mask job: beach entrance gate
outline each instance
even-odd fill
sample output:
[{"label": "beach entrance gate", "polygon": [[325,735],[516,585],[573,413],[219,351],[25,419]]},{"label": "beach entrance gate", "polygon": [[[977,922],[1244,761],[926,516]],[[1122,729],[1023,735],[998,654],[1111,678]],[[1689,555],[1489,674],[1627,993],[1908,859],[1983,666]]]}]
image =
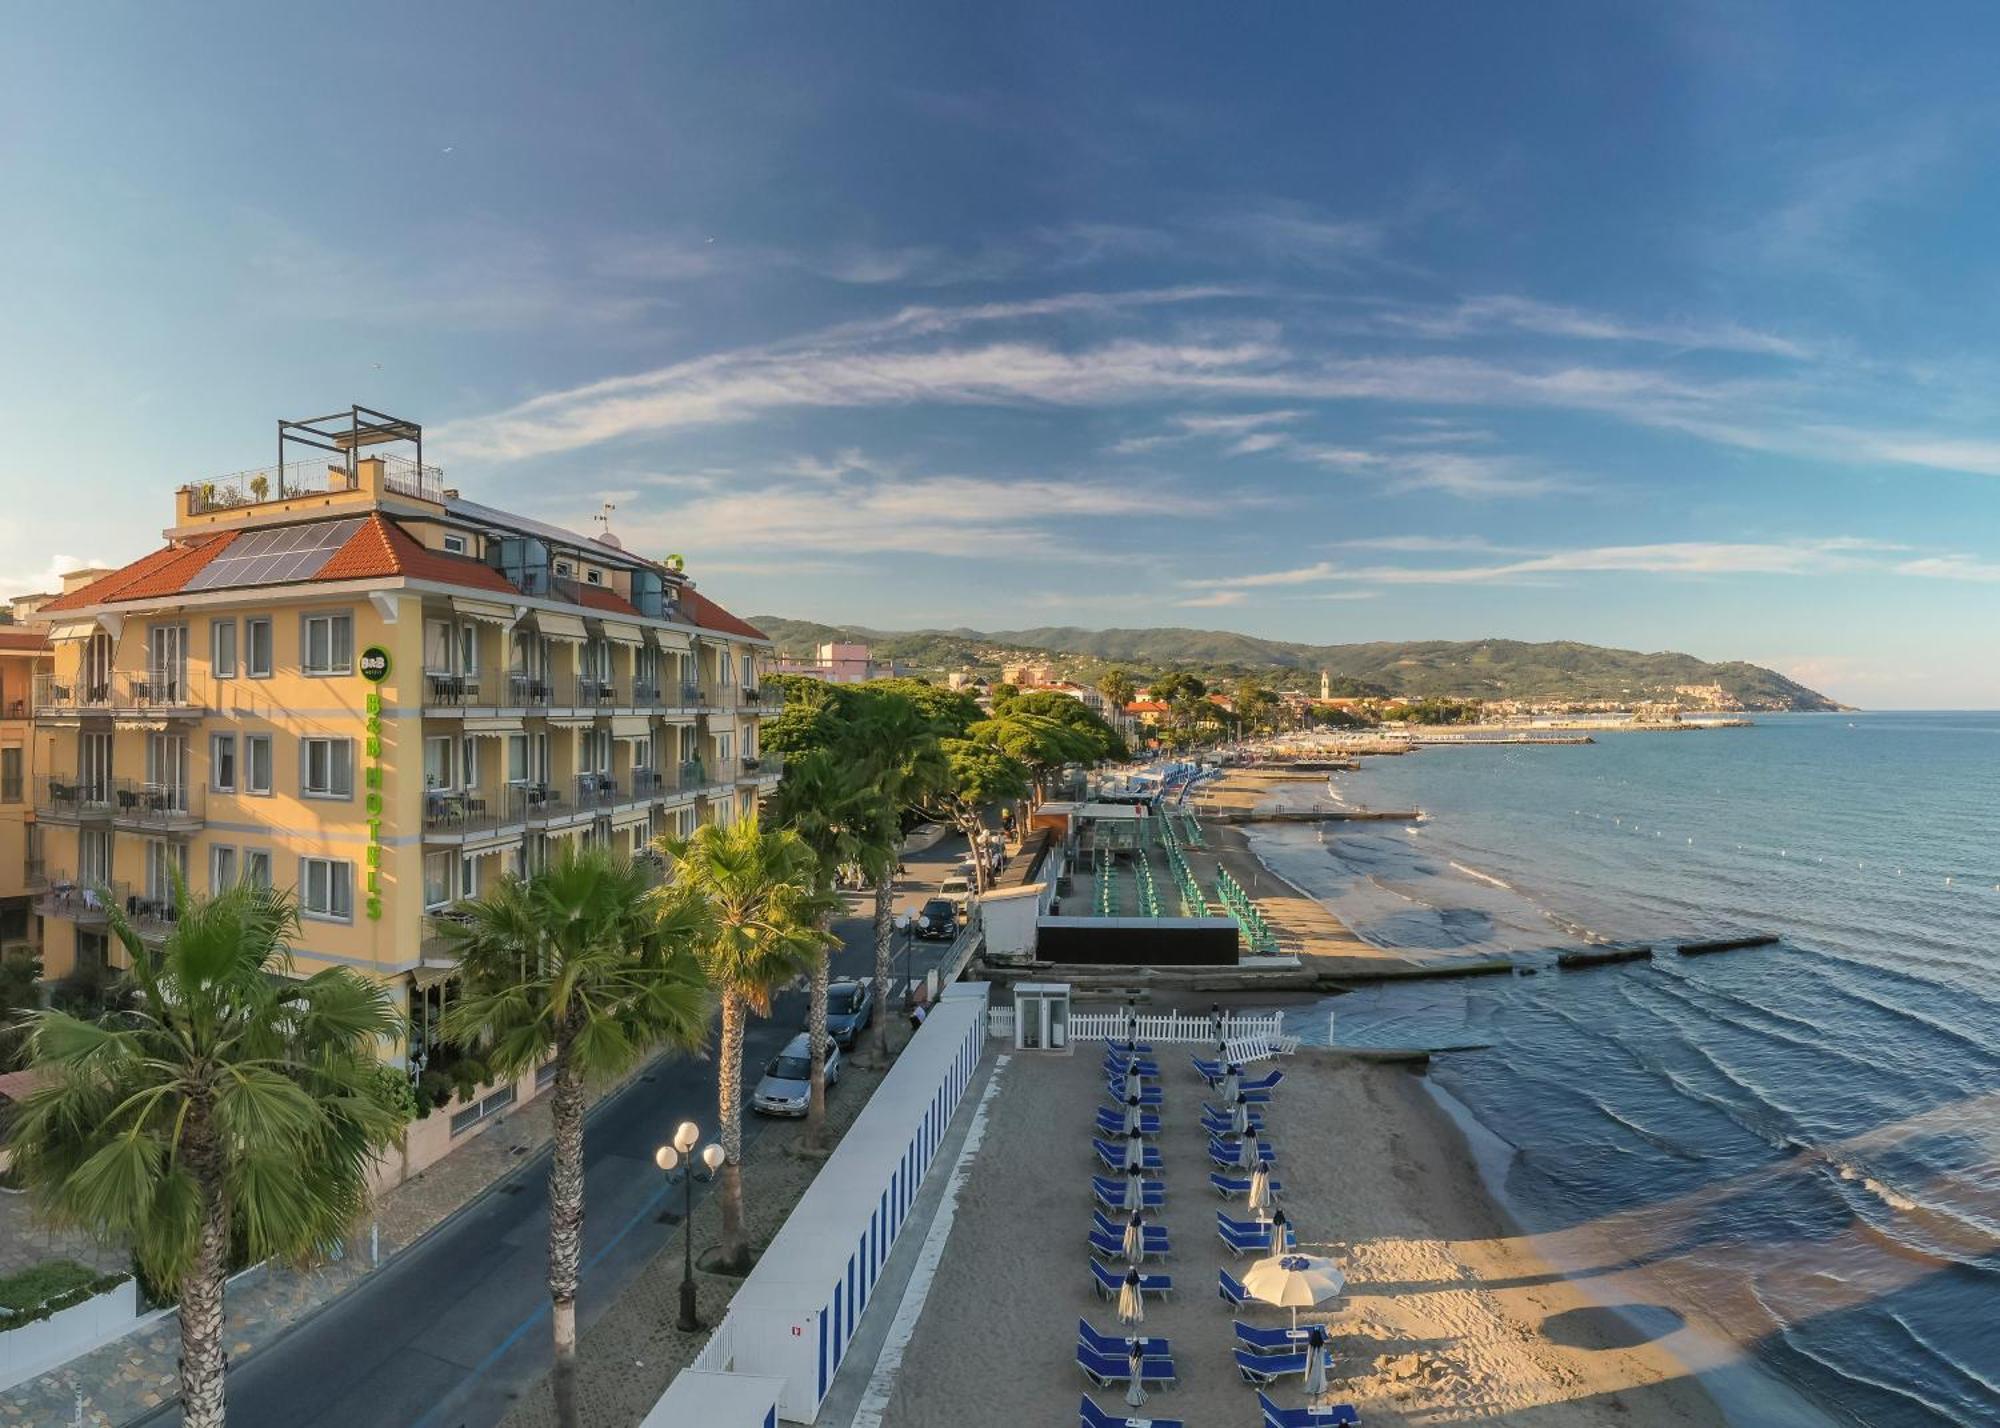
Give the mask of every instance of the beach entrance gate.
[{"label": "beach entrance gate", "polygon": [[1017,1050],[1029,1050],[1063,1052],[1069,1049],[1069,1029],[1071,986],[1065,983],[1020,983],[1015,986],[1015,1046]]}]

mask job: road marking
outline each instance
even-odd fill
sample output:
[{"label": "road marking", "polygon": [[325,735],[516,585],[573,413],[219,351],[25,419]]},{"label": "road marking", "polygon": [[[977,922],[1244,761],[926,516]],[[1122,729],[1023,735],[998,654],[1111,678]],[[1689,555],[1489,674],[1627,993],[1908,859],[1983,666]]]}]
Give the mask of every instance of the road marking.
[{"label": "road marking", "polygon": [[1010,1057],[1001,1053],[982,1094],[949,1179],[878,1356],[874,1371],[851,1420],[851,1428],[880,1428],[899,1374],[904,1354],[922,1312],[955,1217],[956,1205],[972,1160],[982,1145],[988,1109]]}]

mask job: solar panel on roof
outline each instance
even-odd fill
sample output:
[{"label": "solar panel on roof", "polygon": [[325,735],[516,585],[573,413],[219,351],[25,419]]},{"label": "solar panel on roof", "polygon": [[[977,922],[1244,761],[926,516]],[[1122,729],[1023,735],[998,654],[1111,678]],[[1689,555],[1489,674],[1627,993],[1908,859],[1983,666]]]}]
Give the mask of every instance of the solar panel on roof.
[{"label": "solar panel on roof", "polygon": [[183,587],[189,591],[231,588],[305,580],[314,577],[364,524],[361,517],[264,529],[243,533]]}]

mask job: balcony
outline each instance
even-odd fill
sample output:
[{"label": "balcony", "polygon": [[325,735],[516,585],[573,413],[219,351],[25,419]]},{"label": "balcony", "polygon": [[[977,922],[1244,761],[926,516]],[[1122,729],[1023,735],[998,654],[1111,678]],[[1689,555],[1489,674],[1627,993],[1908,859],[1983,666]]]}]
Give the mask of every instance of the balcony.
[{"label": "balcony", "polygon": [[705,692],[699,681],[682,681],[680,688],[680,707],[696,709],[702,707],[705,701]]},{"label": "balcony", "polygon": [[47,889],[35,899],[35,910],[40,916],[71,921],[81,926],[103,926],[107,921],[110,906],[125,906],[129,893],[128,885],[118,882],[79,881],[66,872],[58,871],[49,876]]},{"label": "balcony", "polygon": [[456,961],[457,944],[454,932],[465,925],[465,919],[449,910],[440,909],[427,914],[423,917],[420,945],[420,958],[426,964],[437,965]]},{"label": "balcony", "polygon": [[603,708],[630,707],[630,700],[625,698],[616,678],[603,678],[585,675],[577,677],[573,682],[575,692],[573,704],[578,708]]},{"label": "balcony", "polygon": [[484,680],[478,671],[463,672],[425,668],[423,673],[426,708],[493,707],[500,697],[499,680]]},{"label": "balcony", "polygon": [[34,804],[38,820],[69,823],[108,821],[116,807],[115,782],[108,778],[80,779],[74,774],[51,774],[36,776]]},{"label": "balcony", "polygon": [[66,718],[93,715],[105,716],[198,717],[205,711],[201,682],[183,671],[157,670],[139,674],[114,674],[107,680],[83,680],[46,674],[37,675],[34,690],[34,710],[37,718]]},{"label": "balcony", "polygon": [[774,684],[746,688],[741,691],[743,709],[747,712],[752,712],[768,717],[783,711],[785,700],[782,686]]},{"label": "balcony", "polygon": [[130,895],[124,901],[126,916],[135,931],[145,940],[158,941],[170,934],[178,923],[178,910],[170,892],[158,895]]},{"label": "balcony", "polygon": [[113,821],[121,828],[150,833],[185,833],[197,830],[204,820],[204,794],[199,786],[165,784],[131,779],[117,779],[113,789]]},{"label": "balcony", "polygon": [[661,682],[654,678],[635,678],[632,685],[632,707],[657,708],[663,705],[663,692]]},{"label": "balcony", "polygon": [[711,767],[703,760],[688,760],[680,765],[680,791],[705,796],[710,796],[728,787],[732,781],[731,776],[720,769]]},{"label": "balcony", "polygon": [[529,788],[522,785],[507,784],[496,788],[477,788],[453,790],[428,790],[425,795],[423,830],[427,837],[456,838],[524,824],[528,817]]},{"label": "balcony", "polygon": [[760,754],[742,756],[739,782],[750,782],[775,781],[782,777],[784,764],[783,754],[769,752]]}]

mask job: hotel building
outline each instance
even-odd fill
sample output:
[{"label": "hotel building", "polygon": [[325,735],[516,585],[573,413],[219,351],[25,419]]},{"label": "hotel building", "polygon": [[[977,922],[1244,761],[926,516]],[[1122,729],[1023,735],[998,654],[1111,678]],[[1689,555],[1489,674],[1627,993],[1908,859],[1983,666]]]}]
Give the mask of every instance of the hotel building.
[{"label": "hotel building", "polygon": [[33,743],[30,713],[35,676],[47,670],[48,646],[39,629],[0,623],[0,958],[36,950],[32,900],[43,888],[44,869],[35,855],[31,768]]},{"label": "hotel building", "polygon": [[[201,894],[246,878],[296,890],[303,920],[294,950],[300,972],[349,966],[391,987],[416,1028],[433,1024],[452,972],[435,920],[506,873],[532,872],[567,838],[640,854],[655,835],[743,817],[779,780],[780,760],[760,753],[759,720],[774,709],[770,641],[696,590],[680,564],[629,553],[608,531],[591,538],[466,500],[423,461],[419,426],[357,407],[331,418],[281,424],[278,466],[180,488],[164,547],[118,570],[78,580],[38,612],[54,655],[31,693],[34,839],[26,864],[38,874],[46,977],[123,965],[123,951],[107,933],[107,908],[121,907],[144,938],[162,938],[174,924],[173,869]],[[325,455],[287,463],[300,443]],[[414,446],[415,460],[376,448]]]}]

